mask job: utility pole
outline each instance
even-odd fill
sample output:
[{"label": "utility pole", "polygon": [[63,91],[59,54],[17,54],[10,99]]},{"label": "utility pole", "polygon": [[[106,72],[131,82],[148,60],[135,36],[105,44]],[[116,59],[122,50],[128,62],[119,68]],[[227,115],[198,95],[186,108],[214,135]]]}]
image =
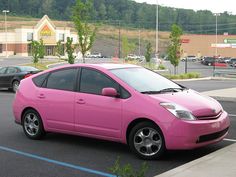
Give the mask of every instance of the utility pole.
[{"label": "utility pole", "polygon": [[140,36],[141,38],[140,33],[140,25],[139,27],[139,58],[141,55],[141,39]]},{"label": "utility pole", "polygon": [[121,32],[120,19],[119,21],[119,38],[118,51],[118,56],[120,60],[121,57]]},{"label": "utility pole", "polygon": [[2,12],[4,13],[5,21],[5,46],[6,54],[6,58],[8,58],[8,45],[7,32],[7,13],[11,12],[8,10],[3,10]]},{"label": "utility pole", "polygon": [[159,23],[159,6],[158,8],[159,5],[158,0],[156,0],[156,48],[155,52],[156,54],[156,58],[158,58],[159,49],[158,51],[159,46],[157,45],[159,45],[158,41],[158,37],[159,33],[158,35]]}]

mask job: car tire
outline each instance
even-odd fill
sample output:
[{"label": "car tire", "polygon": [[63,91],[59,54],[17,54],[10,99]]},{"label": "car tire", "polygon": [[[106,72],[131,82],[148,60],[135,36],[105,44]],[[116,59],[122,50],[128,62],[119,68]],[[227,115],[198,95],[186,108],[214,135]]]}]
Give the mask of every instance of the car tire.
[{"label": "car tire", "polygon": [[15,80],[12,82],[12,88],[11,88],[14,93],[16,93],[17,90],[19,86],[20,82],[21,81]]},{"label": "car tire", "polygon": [[128,138],[128,142],[129,146],[133,152],[141,158],[147,160],[151,160],[160,158],[166,150],[165,145],[165,141],[162,132],[158,126],[151,122],[141,122],[134,126],[131,130]]},{"label": "car tire", "polygon": [[23,130],[25,134],[28,138],[36,140],[40,139],[45,135],[45,131],[44,129],[42,120],[38,112],[32,109],[28,109],[24,114],[22,118],[22,122]]}]

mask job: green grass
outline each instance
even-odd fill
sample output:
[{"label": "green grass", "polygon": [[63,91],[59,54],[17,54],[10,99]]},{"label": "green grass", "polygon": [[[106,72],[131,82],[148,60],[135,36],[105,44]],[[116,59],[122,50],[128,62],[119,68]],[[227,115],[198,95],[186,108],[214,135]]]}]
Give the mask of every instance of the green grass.
[{"label": "green grass", "polygon": [[188,79],[199,78],[200,77],[200,73],[194,72],[190,72],[190,73],[175,75],[167,75],[165,74],[164,76],[170,79]]},{"label": "green grass", "polygon": [[31,66],[36,68],[40,70],[44,70],[48,69],[47,66],[47,65],[59,63],[57,62],[62,62],[65,60],[59,60],[61,61],[47,62],[42,62],[42,64],[40,60],[38,63],[34,64],[35,63],[24,64],[24,66]]}]

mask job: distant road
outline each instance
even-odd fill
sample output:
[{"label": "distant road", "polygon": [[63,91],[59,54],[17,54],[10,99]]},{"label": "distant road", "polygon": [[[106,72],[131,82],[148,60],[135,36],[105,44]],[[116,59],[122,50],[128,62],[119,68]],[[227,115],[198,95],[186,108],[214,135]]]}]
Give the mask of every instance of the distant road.
[{"label": "distant road", "polygon": [[7,58],[3,57],[0,57],[0,64],[1,68],[3,66],[18,65],[32,62],[32,58],[30,57],[13,56],[12,56],[11,56]]}]

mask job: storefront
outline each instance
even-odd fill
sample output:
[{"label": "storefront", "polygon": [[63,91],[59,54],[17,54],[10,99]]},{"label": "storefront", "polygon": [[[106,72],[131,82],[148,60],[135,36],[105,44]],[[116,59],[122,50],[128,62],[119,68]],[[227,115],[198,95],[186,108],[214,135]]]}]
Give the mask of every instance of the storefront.
[{"label": "storefront", "polygon": [[78,39],[77,34],[72,32],[70,28],[66,27],[56,27],[46,14],[35,26],[22,26],[21,28],[17,28],[11,31],[8,31],[7,34],[3,31],[0,32],[0,56],[4,56],[8,55],[9,56],[13,55],[24,56],[30,56],[32,53],[30,42],[31,43],[32,40],[40,41],[38,40],[42,39],[45,46],[45,55],[48,56],[52,56],[56,55],[56,46],[58,41],[62,41],[61,42],[65,48],[66,38],[68,37],[73,38],[73,42],[75,45],[78,41]]},{"label": "storefront", "polygon": [[[224,35],[196,35],[194,34],[182,35],[181,40],[182,43],[181,48],[181,57],[185,57],[189,55],[193,55],[198,57],[205,56],[214,56],[216,55],[222,57],[236,57],[236,35],[228,35],[227,33]],[[217,38],[217,43],[216,41]]]}]

